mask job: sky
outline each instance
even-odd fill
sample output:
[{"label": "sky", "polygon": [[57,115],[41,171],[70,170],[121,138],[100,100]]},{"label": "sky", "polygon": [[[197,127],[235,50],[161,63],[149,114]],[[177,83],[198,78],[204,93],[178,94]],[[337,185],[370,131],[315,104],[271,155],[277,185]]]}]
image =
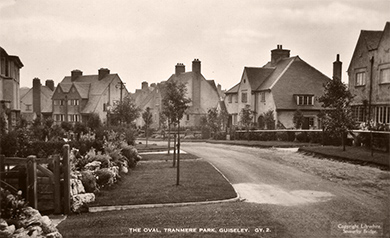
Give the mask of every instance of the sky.
[{"label": "sky", "polygon": [[202,0],[27,0],[0,0],[0,46],[6,50],[9,55],[18,55],[24,65],[20,72],[21,76],[21,87],[32,87],[33,78],[40,78],[43,83],[48,79],[53,79],[56,85],[74,69],[79,69],[86,75],[97,74],[99,68],[109,68],[112,73],[118,73],[130,93],[141,87],[141,82],[157,83],[168,79],[174,72],[176,63],[184,63],[187,71],[191,71],[192,62],[195,58],[201,61],[202,73],[206,79],[212,79],[224,89],[229,89],[240,81],[244,67],[262,67],[270,60],[271,50],[280,45],[290,50],[290,55],[299,57],[329,77],[332,77],[332,67],[338,53],[343,64],[343,82],[348,80],[346,72],[361,30],[383,30],[386,22],[390,20],[390,0]]}]

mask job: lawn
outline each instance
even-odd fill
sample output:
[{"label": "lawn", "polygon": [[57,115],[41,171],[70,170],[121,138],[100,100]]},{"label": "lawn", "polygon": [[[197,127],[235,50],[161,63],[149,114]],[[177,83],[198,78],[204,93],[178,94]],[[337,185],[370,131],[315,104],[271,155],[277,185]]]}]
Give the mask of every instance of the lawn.
[{"label": "lawn", "polygon": [[215,170],[208,162],[202,160],[188,154],[183,154],[184,159],[180,162],[180,185],[176,187],[176,168],[172,167],[171,157],[165,155],[155,154],[146,156],[149,161],[140,162],[134,170],[131,170],[130,174],[122,176],[121,181],[109,188],[102,189],[100,193],[97,194],[95,202],[90,204],[90,206],[129,205],[171,203],[205,201],[210,201],[233,198],[237,196],[233,188],[220,173]]},{"label": "lawn", "polygon": [[209,140],[205,141],[208,143],[223,144],[227,144],[243,146],[258,147],[263,148],[278,147],[283,148],[283,147],[287,148],[292,147],[313,146],[317,146],[319,144],[309,143],[300,142],[282,141],[260,141],[250,140],[252,141],[244,140]]},{"label": "lawn", "polygon": [[389,170],[390,154],[388,153],[375,151],[373,156],[371,156],[371,151],[368,149],[363,147],[347,146],[345,152],[341,146],[313,146],[311,147],[304,147],[299,149],[299,151],[304,152],[313,153],[327,157],[333,158],[338,160],[345,161],[356,162],[354,163],[362,164],[377,165],[385,169]]},{"label": "lawn", "polygon": [[[286,229],[272,218],[264,205],[238,202],[234,203],[227,203],[178,207],[148,208],[123,211],[92,213],[70,216],[57,227],[64,237],[112,237],[123,236],[146,237],[270,237],[284,237],[286,234]],[[177,233],[164,232],[164,228],[194,228],[198,231],[191,233],[187,233],[183,232]],[[236,228],[240,228],[249,229],[247,233],[242,234],[234,233],[225,233],[221,229]],[[269,228],[269,233],[260,234],[254,232],[257,227]],[[215,228],[217,232],[212,232],[204,233],[199,231],[200,228]],[[144,229],[152,229],[157,227],[161,232],[148,232]],[[139,228],[141,232],[134,232],[130,233],[130,228]]]}]

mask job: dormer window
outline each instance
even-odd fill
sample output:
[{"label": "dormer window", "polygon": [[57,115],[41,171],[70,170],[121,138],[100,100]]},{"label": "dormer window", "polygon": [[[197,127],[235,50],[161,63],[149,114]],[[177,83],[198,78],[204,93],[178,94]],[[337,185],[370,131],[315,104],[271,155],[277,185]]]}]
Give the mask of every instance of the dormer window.
[{"label": "dormer window", "polygon": [[314,95],[296,95],[296,101],[297,105],[314,105]]}]

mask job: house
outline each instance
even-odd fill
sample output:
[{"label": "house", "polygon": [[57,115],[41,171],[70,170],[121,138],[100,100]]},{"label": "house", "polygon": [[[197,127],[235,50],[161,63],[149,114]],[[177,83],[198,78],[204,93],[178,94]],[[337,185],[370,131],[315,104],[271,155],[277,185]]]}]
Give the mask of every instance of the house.
[{"label": "house", "polygon": [[[200,118],[206,115],[208,110],[217,106],[218,103],[223,96],[221,86],[216,84],[214,80],[208,80],[201,74],[201,61],[195,58],[192,62],[192,71],[185,72],[185,65],[182,63],[178,63],[175,67],[175,73],[170,76],[167,81],[173,80],[185,84],[187,89],[187,93],[186,97],[191,99],[191,102],[185,114],[180,122],[181,127],[194,128],[200,126]],[[137,90],[132,96],[134,99],[137,106],[144,112],[147,106],[150,108],[153,115],[153,128],[158,128],[159,124],[159,114],[161,111],[162,92],[166,81],[163,81],[157,84],[152,84],[149,88],[147,82],[142,82],[142,90]],[[140,126],[144,125],[142,118],[137,120],[137,125]]]},{"label": "house", "polygon": [[16,126],[18,120],[20,116],[20,98],[19,94],[20,82],[20,69],[24,66],[18,56],[10,55],[0,46],[0,115],[3,119],[6,124],[6,129],[11,129]]},{"label": "house", "polygon": [[66,76],[57,86],[52,97],[52,115],[55,122],[60,123],[64,121],[72,123],[79,122],[87,122],[89,117],[93,114],[97,114],[103,122],[107,122],[107,117],[109,116],[110,110],[126,96],[127,96],[128,92],[118,74],[110,74],[110,70],[106,68],[102,68],[98,70],[98,74],[92,75],[83,75],[83,72],[79,70],[75,70],[71,71],[71,76]]},{"label": "house", "polygon": [[349,79],[349,90],[355,97],[352,106],[355,118],[359,122],[366,122],[371,121],[375,124],[390,124],[390,38],[390,22],[387,22],[383,31],[362,30],[359,37],[349,66],[347,71]]},{"label": "house", "polygon": [[43,86],[39,78],[33,78],[33,88],[21,89],[20,98],[21,112],[21,116],[28,122],[32,122],[37,116],[41,116],[43,119],[52,117],[52,113],[53,109],[52,104],[52,97],[54,93],[55,89],[54,82],[53,80],[46,80]]},{"label": "house", "polygon": [[141,89],[136,89],[135,94],[130,94],[134,101],[135,105],[141,109],[141,116],[136,119],[136,124],[139,128],[145,124],[142,117],[142,113],[145,112],[146,108],[149,108],[152,115],[152,123],[150,126],[150,128],[158,129],[160,125],[161,102],[162,101],[161,88],[162,84],[160,83],[157,84],[153,83],[149,86],[148,82],[144,81],[142,85]]},{"label": "house", "polygon": [[[303,60],[298,56],[290,57],[290,50],[284,49],[278,44],[277,48],[271,51],[271,61],[266,64],[262,67],[244,67],[243,73],[240,82],[226,92],[225,102],[227,110],[230,116],[229,121],[229,125],[240,125],[240,112],[245,107],[250,107],[254,116],[253,123],[261,126],[267,113],[272,112],[275,124],[282,128],[290,128],[294,127],[293,120],[294,113],[299,110],[303,113],[304,119],[302,128],[305,129],[319,127],[319,121],[317,116],[322,108],[317,99],[324,93],[323,85],[331,79],[329,78]],[[341,67],[341,62],[334,64]],[[341,69],[339,69],[340,74],[341,79]]]}]

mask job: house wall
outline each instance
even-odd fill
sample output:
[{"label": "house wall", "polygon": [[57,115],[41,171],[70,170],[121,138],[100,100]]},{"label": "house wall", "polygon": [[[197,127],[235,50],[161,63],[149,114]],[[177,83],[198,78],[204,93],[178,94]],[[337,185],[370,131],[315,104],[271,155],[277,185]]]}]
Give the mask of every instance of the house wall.
[{"label": "house wall", "polygon": [[[250,105],[252,111],[254,111],[254,93],[252,96],[252,89],[248,80],[246,72],[244,71],[239,87],[238,92],[238,104],[236,113],[238,114],[238,122],[241,122],[240,117],[239,115],[242,109],[246,107],[248,105]],[[247,101],[246,102],[242,102],[243,98],[242,99],[243,93],[246,93],[247,97]]]},{"label": "house wall", "polygon": [[[269,111],[269,110],[273,110],[274,112],[274,118],[277,122],[277,113],[275,110],[276,107],[275,104],[271,91],[265,91],[261,92],[256,92],[257,96],[256,95],[257,101],[257,106],[256,111],[257,113],[256,118],[256,122],[258,122],[258,117],[263,114]],[[262,102],[261,99],[261,93],[265,93],[265,102]]]},{"label": "house wall", "polygon": [[[238,95],[237,93],[235,94],[228,94],[224,99],[225,104],[228,112],[229,114],[233,114],[238,113]],[[228,101],[230,100],[229,98],[231,95],[231,102]]]},{"label": "house wall", "polygon": [[200,96],[201,94],[200,101],[200,107],[207,113],[209,109],[214,108],[216,107],[219,100],[219,96],[217,92],[206,80],[202,80],[200,86],[201,84],[201,89]]},{"label": "house wall", "polygon": [[[277,117],[276,119],[280,122],[288,129],[289,129],[295,128],[293,121],[293,119],[295,111],[278,111],[277,113]],[[317,128],[318,129],[319,127],[318,118],[317,116],[319,112],[317,111],[302,111],[303,116],[305,117],[309,117],[313,118],[314,122],[314,126],[313,129]]]},{"label": "house wall", "polygon": [[376,82],[373,86],[373,102],[379,104],[386,104],[390,106],[390,83],[384,83],[386,84],[380,82],[380,74],[381,70],[390,68],[390,51],[389,53],[390,45],[390,24],[387,24],[388,26],[383,33],[381,41],[377,51],[376,58],[374,66],[375,71],[374,73]]}]

